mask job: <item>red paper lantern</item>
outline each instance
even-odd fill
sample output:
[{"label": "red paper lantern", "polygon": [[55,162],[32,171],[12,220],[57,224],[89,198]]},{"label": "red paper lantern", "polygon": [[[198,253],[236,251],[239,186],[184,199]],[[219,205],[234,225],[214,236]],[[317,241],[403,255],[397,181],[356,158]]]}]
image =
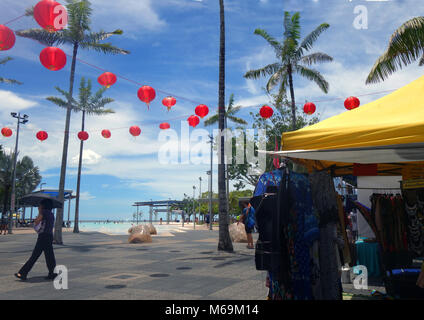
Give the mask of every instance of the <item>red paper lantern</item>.
[{"label": "red paper lantern", "polygon": [[103,129],[101,133],[104,138],[109,139],[111,136],[111,132],[109,130],[105,129],[104,131]]},{"label": "red paper lantern", "polygon": [[165,98],[162,101],[163,105],[168,108],[168,111],[170,111],[170,110],[176,103],[177,102],[175,98],[170,96]]},{"label": "red paper lantern", "polygon": [[132,126],[129,131],[131,135],[133,135],[135,137],[140,135],[141,133],[141,129],[137,126]]},{"label": "red paper lantern", "polygon": [[170,129],[170,124],[168,123],[161,123],[159,127],[161,128],[159,129],[165,130]]},{"label": "red paper lantern", "polygon": [[53,32],[61,30],[65,27],[67,23],[68,17],[65,7],[59,3],[53,0],[41,0],[34,8],[34,18],[40,26],[44,29],[49,32]]},{"label": "red paper lantern", "polygon": [[4,137],[10,137],[12,134],[13,133],[11,129],[6,127],[2,129],[1,132]]},{"label": "red paper lantern", "polygon": [[155,91],[152,87],[148,86],[142,86],[138,91],[138,95],[139,99],[147,104],[147,105],[149,109],[150,103],[150,102],[154,100],[156,96],[156,92]]},{"label": "red paper lantern", "polygon": [[54,47],[48,47],[44,49],[43,49],[40,54],[40,60],[43,66],[52,71],[57,71],[62,69],[66,64],[67,60],[66,55],[60,48]]},{"label": "red paper lantern", "polygon": [[9,28],[7,26],[1,25],[0,26],[0,51],[5,51],[10,49],[14,46],[16,39],[14,32]]},{"label": "red paper lantern", "polygon": [[351,110],[356,108],[360,106],[360,100],[356,97],[350,97],[345,100],[344,105],[347,110]]},{"label": "red paper lantern", "polygon": [[203,118],[208,115],[209,111],[209,109],[206,105],[200,104],[202,105],[197,106],[195,110],[196,116],[197,114],[200,118],[204,119]]},{"label": "red paper lantern", "polygon": [[100,85],[104,86],[107,88],[109,88],[116,83],[117,79],[116,75],[110,72],[106,72],[104,73],[98,77],[98,81]]},{"label": "red paper lantern", "polygon": [[78,138],[82,141],[86,141],[87,139],[88,141],[89,135],[87,132],[83,131],[82,131],[78,133]]},{"label": "red paper lantern", "polygon": [[36,138],[41,141],[45,141],[48,137],[48,136],[47,132],[43,131],[39,131],[36,135]]},{"label": "red paper lantern", "polygon": [[260,109],[260,114],[262,118],[267,119],[271,117],[272,117],[272,116],[274,112],[272,108],[266,105],[264,106]]},{"label": "red paper lantern", "polygon": [[304,112],[305,114],[310,115],[314,114],[316,110],[316,107],[314,103],[310,102],[309,102],[304,105]]},{"label": "red paper lantern", "polygon": [[199,117],[193,115],[188,118],[189,127],[190,126],[194,128],[200,123],[200,121]]}]

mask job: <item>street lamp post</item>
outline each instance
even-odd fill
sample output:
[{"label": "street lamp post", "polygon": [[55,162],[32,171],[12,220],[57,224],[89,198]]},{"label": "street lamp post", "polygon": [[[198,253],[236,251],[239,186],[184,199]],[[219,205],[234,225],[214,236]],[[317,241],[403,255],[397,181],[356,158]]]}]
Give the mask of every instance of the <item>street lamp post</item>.
[{"label": "street lamp post", "polygon": [[196,187],[194,185],[193,188],[193,215],[194,215],[193,220],[194,230],[195,228],[196,220],[195,205],[195,191]]},{"label": "street lamp post", "polygon": [[213,179],[212,181],[213,175],[213,136],[211,135],[209,135],[211,147],[210,152],[210,169],[209,173],[210,177],[209,186],[209,215],[210,223],[209,227],[211,231],[212,229],[213,218],[213,214],[212,210],[213,210],[212,204],[213,186]]},{"label": "street lamp post", "polygon": [[199,218],[200,220],[201,208],[201,204],[200,200],[202,196],[201,191],[201,187],[202,179],[203,178],[199,177],[199,206],[198,204],[199,210]]},{"label": "street lamp post", "polygon": [[12,117],[17,119],[17,130],[15,146],[15,150],[13,164],[12,185],[11,203],[10,207],[9,216],[9,223],[8,234],[12,234],[12,228],[13,212],[15,209],[15,200],[16,176],[16,172],[17,156],[18,150],[19,136],[20,124],[25,124],[29,121],[28,119],[28,115],[25,114],[21,117],[20,113],[11,113]]},{"label": "street lamp post", "polygon": [[45,183],[41,183],[40,186],[40,191],[42,191],[42,186],[47,184]]}]

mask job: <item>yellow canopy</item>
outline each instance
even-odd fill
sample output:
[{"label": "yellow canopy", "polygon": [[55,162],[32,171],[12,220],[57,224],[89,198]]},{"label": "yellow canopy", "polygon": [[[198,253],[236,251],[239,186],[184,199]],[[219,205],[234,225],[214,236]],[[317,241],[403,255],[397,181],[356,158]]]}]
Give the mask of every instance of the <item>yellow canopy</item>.
[{"label": "yellow canopy", "polygon": [[295,150],[315,150],[348,148],[372,146],[382,146],[424,142],[424,76],[398,90],[384,97],[355,109],[343,113],[297,131],[283,134],[282,145],[284,151]]},{"label": "yellow canopy", "polygon": [[353,110],[348,111],[315,124],[293,132],[284,133],[282,137],[282,151],[269,154],[276,154],[295,159],[308,167],[323,169],[330,166],[344,167],[343,173],[347,174],[350,170],[345,169],[354,163],[367,164],[386,164],[383,168],[392,172],[384,174],[398,174],[405,165],[424,165],[424,76],[384,97]]}]

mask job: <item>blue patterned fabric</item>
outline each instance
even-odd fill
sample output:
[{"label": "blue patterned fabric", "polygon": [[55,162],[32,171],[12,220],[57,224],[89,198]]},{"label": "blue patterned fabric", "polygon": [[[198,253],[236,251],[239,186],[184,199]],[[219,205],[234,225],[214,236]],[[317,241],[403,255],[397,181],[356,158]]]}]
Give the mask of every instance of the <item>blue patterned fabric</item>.
[{"label": "blue patterned fabric", "polygon": [[268,186],[274,186],[278,187],[281,183],[282,179],[282,171],[280,170],[275,170],[273,171],[264,173],[259,179],[254,192],[254,196],[259,196],[265,193]]},{"label": "blue patterned fabric", "polygon": [[291,265],[293,280],[293,299],[298,300],[309,300],[313,299],[311,274],[312,272],[313,260],[310,254],[311,248],[314,242],[319,239],[319,223],[316,211],[313,206],[310,183],[307,175],[290,172],[289,185],[290,198],[293,205],[291,209],[291,222],[288,227],[288,233],[289,241],[292,252],[292,258]]}]

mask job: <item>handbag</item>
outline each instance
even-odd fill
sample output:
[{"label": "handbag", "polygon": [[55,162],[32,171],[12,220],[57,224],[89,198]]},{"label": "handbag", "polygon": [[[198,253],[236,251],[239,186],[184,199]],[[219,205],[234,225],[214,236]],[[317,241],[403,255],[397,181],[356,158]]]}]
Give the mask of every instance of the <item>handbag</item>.
[{"label": "handbag", "polygon": [[44,220],[41,221],[41,222],[36,225],[34,225],[34,230],[38,233],[36,234],[40,234],[44,229]]}]

